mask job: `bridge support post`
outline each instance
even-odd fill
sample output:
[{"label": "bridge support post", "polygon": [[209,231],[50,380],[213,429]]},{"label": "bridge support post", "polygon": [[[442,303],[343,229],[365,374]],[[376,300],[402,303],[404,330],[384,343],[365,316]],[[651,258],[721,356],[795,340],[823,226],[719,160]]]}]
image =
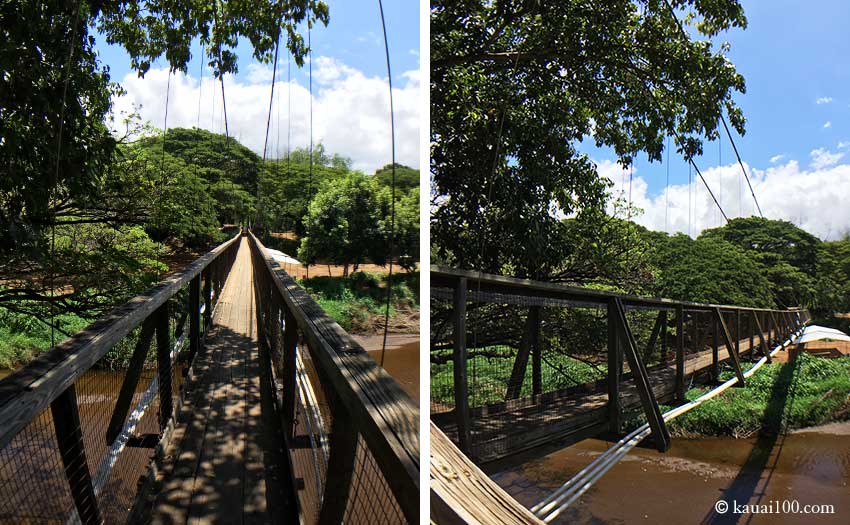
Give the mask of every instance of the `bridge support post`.
[{"label": "bridge support post", "polygon": [[[529,358],[532,353],[533,342],[532,335],[535,329],[535,323],[534,314],[532,310],[540,307],[531,307],[525,322],[521,336],[519,348],[513,365],[506,392],[505,398],[508,400],[519,398],[525,378]],[[533,362],[532,366],[533,370],[535,366]],[[534,375],[534,370],[531,374]]]},{"label": "bridge support post", "polygon": [[100,525],[102,521],[99,510],[86,457],[74,384],[72,384],[51,403],[51,410],[57,442],[71,494],[81,522],[86,525]]},{"label": "bridge support post", "polygon": [[712,384],[717,382],[719,374],[719,369],[718,365],[719,359],[719,342],[718,323],[716,319],[712,319],[712,364],[710,370],[711,380]]},{"label": "bridge support post", "polygon": [[159,419],[161,431],[165,431],[173,410],[172,396],[173,392],[172,385],[171,350],[169,320],[169,304],[167,300],[152,314],[155,318],[157,350],[157,361],[159,392]]},{"label": "bridge support post", "polygon": [[619,298],[613,298],[609,303],[613,303],[615,316],[614,323],[617,329],[617,335],[623,352],[628,361],[637,390],[658,451],[664,452],[670,448],[670,437],[661,413],[645,367],[638,352],[636,343],[630,328],[623,303]]},{"label": "bridge support post", "polygon": [[760,321],[757,312],[753,312],[752,318],[753,318],[760,343],[763,355],[767,358],[767,362],[770,363],[772,362],[772,358],[770,356],[770,349],[766,338]]},{"label": "bridge support post", "polygon": [[608,418],[609,432],[615,435],[619,434],[620,430],[620,403],[619,394],[620,372],[620,349],[616,321],[617,315],[615,301],[612,299],[608,301],[607,310],[608,339],[607,346],[607,360]]},{"label": "bridge support post", "polygon": [[200,274],[190,281],[189,290],[188,312],[189,320],[189,352],[188,363],[190,367],[200,347],[200,286]]},{"label": "bridge support post", "polygon": [[644,363],[650,362],[662,325],[665,319],[666,310],[660,310],[654,323],[643,357]]},{"label": "bridge support post", "polygon": [[754,329],[752,320],[752,316],[745,316],[746,322],[747,331],[749,338],[749,360],[751,361],[753,360],[754,340]]},{"label": "bridge support post", "polygon": [[532,353],[532,393],[536,402],[538,397],[542,394],[542,357],[540,343],[541,309],[540,306],[532,306],[529,311],[530,321],[530,326],[529,341]]},{"label": "bridge support post", "polygon": [[468,391],[466,329],[467,278],[460,278],[454,291],[453,304],[454,313],[453,322],[453,370],[456,420],[457,420],[458,440],[460,450],[469,456],[471,451],[471,436]]},{"label": "bridge support post", "polygon": [[736,354],[740,356],[740,341],[742,332],[741,331],[741,314],[740,309],[736,309],[735,312],[735,342],[734,340]]},{"label": "bridge support post", "polygon": [[731,340],[731,336],[720,308],[719,307],[714,309],[714,316],[715,320],[719,325],[727,350],[738,380],[737,386],[744,386],[745,380],[740,364],[739,357]]},{"label": "bridge support post", "polygon": [[318,525],[337,525],[342,524],[350,494],[351,483],[355,467],[358,438],[357,427],[340,403],[333,403],[337,409],[333,411],[332,431],[329,441],[330,454],[325,478],[324,493],[318,521]]},{"label": "bridge support post", "polygon": [[296,370],[298,334],[298,328],[295,316],[291,313],[290,308],[284,306],[284,326],[283,345],[281,351],[283,362],[283,412],[286,435],[291,441],[295,436],[296,410]]},{"label": "bridge support post", "polygon": [[685,397],[684,378],[684,309],[682,305],[676,305],[676,321],[677,325],[676,334],[676,369],[675,388],[677,401],[683,402]]},{"label": "bridge support post", "polygon": [[204,324],[203,329],[205,334],[211,328],[212,310],[212,275],[209,269],[204,271],[203,299],[205,307],[204,316]]},{"label": "bridge support post", "polygon": [[141,330],[128,366],[105,436],[107,445],[111,445],[120,434],[131,405],[139,379],[143,371],[145,363],[155,331],[154,316],[149,316],[142,324]]},{"label": "bridge support post", "polygon": [[668,314],[666,310],[661,311],[661,345],[659,361],[661,363],[667,363],[668,341]]}]

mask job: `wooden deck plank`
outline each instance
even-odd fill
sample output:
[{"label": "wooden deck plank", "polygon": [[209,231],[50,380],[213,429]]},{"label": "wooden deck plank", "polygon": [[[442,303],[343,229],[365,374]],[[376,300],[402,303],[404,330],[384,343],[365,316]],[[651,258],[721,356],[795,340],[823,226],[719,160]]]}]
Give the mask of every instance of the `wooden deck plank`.
[{"label": "wooden deck plank", "polygon": [[197,358],[195,366],[195,383],[187,393],[187,401],[168,451],[162,471],[161,488],[154,501],[151,513],[151,523],[204,525],[239,523],[271,523],[275,521],[270,514],[272,503],[281,497],[268,491],[270,485],[275,491],[278,485],[266,483],[267,474],[277,471],[277,466],[265,464],[268,459],[277,456],[265,453],[266,442],[261,396],[258,348],[255,326],[255,310],[250,253],[247,239],[243,238],[231,273],[222,291],[205,347]]}]

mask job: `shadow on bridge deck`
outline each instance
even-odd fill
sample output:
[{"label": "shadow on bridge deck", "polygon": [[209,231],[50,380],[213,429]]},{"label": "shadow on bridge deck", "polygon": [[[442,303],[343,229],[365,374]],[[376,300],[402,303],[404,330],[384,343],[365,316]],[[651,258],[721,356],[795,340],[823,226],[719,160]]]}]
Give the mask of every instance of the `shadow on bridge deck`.
[{"label": "shadow on bridge deck", "polygon": [[184,524],[281,523],[286,502],[282,482],[289,478],[283,469],[286,462],[279,430],[279,417],[275,412],[269,377],[259,361],[250,251],[247,239],[243,238],[231,273],[225,285],[213,319],[214,325],[203,348],[197,357],[184,394],[184,403],[179,412],[174,430],[142,521],[158,524]]}]

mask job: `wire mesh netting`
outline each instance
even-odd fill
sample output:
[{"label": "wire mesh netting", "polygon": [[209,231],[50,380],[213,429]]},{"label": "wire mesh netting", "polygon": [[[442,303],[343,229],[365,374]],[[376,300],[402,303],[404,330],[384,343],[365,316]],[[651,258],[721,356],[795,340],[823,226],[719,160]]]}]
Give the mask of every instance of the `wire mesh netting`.
[{"label": "wire mesh netting", "polygon": [[358,440],[354,472],[344,519],[344,523],[361,524],[401,524],[406,522],[401,510],[383,473],[369,450],[366,441],[359,435]]},{"label": "wire mesh netting", "polygon": [[[140,343],[143,327],[137,327],[110,348],[63,393],[33,419],[0,450],[0,523],[78,523],[82,515],[97,515],[105,523],[126,523],[136,502],[139,490],[148,475],[150,462],[171,412],[161,414],[160,392],[170,392],[168,407],[174,407],[174,397],[180,393],[188,351],[188,284],[167,301],[169,313],[167,320],[169,368],[166,374],[158,370],[158,338],[151,335],[149,346]],[[136,347],[148,350],[141,358],[137,382],[110,437],[108,433]],[[230,260],[217,261],[222,274],[229,268]],[[218,300],[214,296],[211,308]]]}]

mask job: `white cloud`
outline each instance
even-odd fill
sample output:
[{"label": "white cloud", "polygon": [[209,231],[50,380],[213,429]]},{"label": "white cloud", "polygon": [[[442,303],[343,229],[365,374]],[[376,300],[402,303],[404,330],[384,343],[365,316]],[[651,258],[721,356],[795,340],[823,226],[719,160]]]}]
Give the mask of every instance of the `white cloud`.
[{"label": "white cloud", "polygon": [[783,159],[785,156],[784,154],[780,154],[778,155],[772,156],[769,160],[771,164],[774,164]]},{"label": "white cloud", "polygon": [[838,141],[837,147],[840,149],[844,149],[850,147],[850,141],[844,142],[846,141],[840,141],[839,143]]},{"label": "white cloud", "polygon": [[[313,124],[314,144],[323,143],[327,151],[352,158],[354,168],[369,172],[391,162],[390,137],[389,90],[385,78],[368,76],[334,58],[316,56],[314,65]],[[269,104],[272,67],[250,63],[238,80],[225,75],[225,89],[229,132],[242,143],[262,155]],[[281,70],[285,73],[285,66],[279,66],[269,137],[269,157],[275,157],[279,146],[281,156],[285,154],[288,124],[287,98],[291,96],[291,148],[307,147],[309,143],[309,118],[310,96],[308,88],[292,80],[289,94],[285,80],[281,81]],[[416,70],[403,73],[401,85],[394,85],[393,93],[395,114],[397,161],[413,167],[419,167],[419,107],[420,73]],[[136,104],[143,119],[158,127],[163,127],[165,106],[164,102],[168,76],[167,69],[151,69],[142,80],[132,73],[125,76],[121,83],[127,94],[114,100],[114,111],[119,114]],[[198,122],[199,82],[196,77],[178,74],[171,79],[168,127],[193,127]],[[224,132],[220,84],[205,73],[200,90],[200,127],[220,133]]]},{"label": "white cloud", "polygon": [[837,164],[846,154],[839,152],[833,153],[823,148],[819,148],[811,151],[810,154],[812,159],[811,164],[812,168],[817,169],[823,169]]},{"label": "white cloud", "polygon": [[832,127],[832,125],[831,121],[827,121],[823,126],[823,128],[827,129]]},{"label": "white cloud", "polygon": [[[850,195],[850,163],[821,168],[801,169],[796,161],[791,160],[783,165],[762,169],[755,169],[745,163],[754,190],[765,217],[790,221],[804,229],[822,238],[834,239],[850,230],[850,208],[836,201],[836,195]],[[703,184],[696,175],[690,190],[687,184],[672,185],[656,194],[649,194],[645,179],[635,173],[632,183],[632,203],[645,211],[633,219],[652,230],[665,231],[665,209],[667,232],[688,232],[689,224],[691,235],[695,237],[704,229],[721,226],[724,222]],[[703,174],[729,217],[749,216],[759,214],[737,163],[703,170]],[[615,194],[621,191],[628,192],[628,173],[623,177],[621,167],[610,160],[597,163],[601,175],[613,181]],[[686,174],[678,173],[680,181]],[[664,170],[656,165],[651,169]]]},{"label": "white cloud", "polygon": [[831,103],[833,101],[832,97],[820,97],[816,99],[816,104],[818,104],[818,105]]}]

